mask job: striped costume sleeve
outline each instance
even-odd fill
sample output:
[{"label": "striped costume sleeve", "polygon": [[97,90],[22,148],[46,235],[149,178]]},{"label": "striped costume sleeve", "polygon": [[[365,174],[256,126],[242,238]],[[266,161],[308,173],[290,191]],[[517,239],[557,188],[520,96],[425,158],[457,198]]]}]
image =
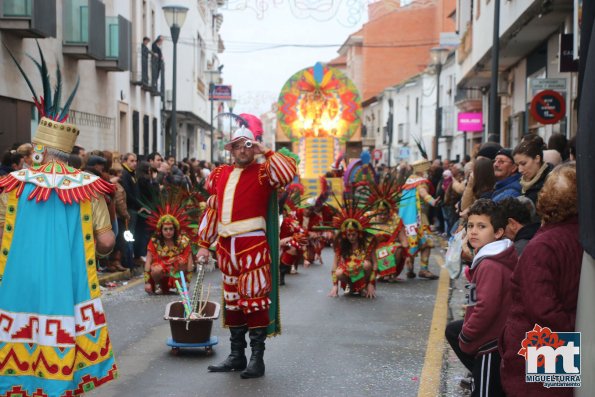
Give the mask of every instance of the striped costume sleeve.
[{"label": "striped costume sleeve", "polygon": [[276,188],[284,187],[292,181],[297,172],[297,165],[295,160],[280,153],[270,150],[265,155],[267,160],[264,164],[264,170],[269,180],[270,185]]},{"label": "striped costume sleeve", "polygon": [[208,249],[217,237],[217,185],[223,166],[216,168],[209,176],[204,186],[211,195],[205,204],[207,204],[199,224],[198,235],[198,243],[199,247]]}]

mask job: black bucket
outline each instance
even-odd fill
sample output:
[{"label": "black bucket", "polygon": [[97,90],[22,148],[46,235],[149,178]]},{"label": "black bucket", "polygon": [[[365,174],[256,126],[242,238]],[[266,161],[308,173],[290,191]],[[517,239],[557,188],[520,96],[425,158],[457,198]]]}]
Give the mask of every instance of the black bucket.
[{"label": "black bucket", "polygon": [[166,307],[164,319],[169,320],[173,341],[179,343],[203,343],[210,340],[213,320],[219,318],[220,306],[217,302],[207,301],[205,309],[203,311],[203,317],[195,319],[184,319],[184,306],[181,301],[169,302]]}]

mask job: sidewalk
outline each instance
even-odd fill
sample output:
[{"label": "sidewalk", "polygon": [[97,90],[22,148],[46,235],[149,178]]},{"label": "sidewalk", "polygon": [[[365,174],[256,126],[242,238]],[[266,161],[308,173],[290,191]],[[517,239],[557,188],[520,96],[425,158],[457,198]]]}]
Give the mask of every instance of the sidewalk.
[{"label": "sidewalk", "polygon": [[[442,396],[471,396],[470,390],[465,389],[460,386],[461,379],[466,378],[468,371],[461,363],[445,340],[445,349],[443,359],[442,377],[441,386]],[[463,305],[465,301],[465,285],[467,281],[462,273],[456,280],[450,280],[449,302],[448,311],[448,322],[463,319],[464,315]]]}]

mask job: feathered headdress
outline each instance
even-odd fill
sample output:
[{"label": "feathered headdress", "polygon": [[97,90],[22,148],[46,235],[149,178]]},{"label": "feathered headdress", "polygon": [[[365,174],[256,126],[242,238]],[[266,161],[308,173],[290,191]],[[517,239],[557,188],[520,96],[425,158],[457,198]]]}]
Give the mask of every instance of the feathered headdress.
[{"label": "feathered headdress", "polygon": [[402,187],[393,175],[387,174],[377,183],[370,183],[359,186],[356,190],[356,192],[366,198],[366,203],[376,211],[388,210],[391,213],[396,211]]},{"label": "feathered headdress", "polygon": [[179,236],[181,234],[191,235],[190,215],[197,208],[191,208],[187,206],[189,200],[180,198],[182,189],[168,187],[164,192],[160,192],[152,197],[150,203],[140,200],[143,207],[149,209],[149,213],[139,212],[140,215],[146,218],[147,225],[156,232],[159,236],[163,225],[169,223],[173,224]]},{"label": "feathered headdress", "polygon": [[296,211],[301,203],[304,192],[304,188],[302,184],[298,183],[292,183],[286,187],[279,197],[279,207],[288,212]]},{"label": "feathered headdress", "polygon": [[422,141],[414,136],[413,137],[414,141],[415,141],[418,148],[422,157],[422,159],[413,162],[411,165],[415,173],[428,171],[431,165],[431,163],[429,159],[426,151]]},{"label": "feathered headdress", "polygon": [[46,146],[63,151],[70,154],[80,131],[74,125],[65,123],[68,117],[68,113],[78,87],[80,79],[78,79],[75,87],[62,108],[61,106],[62,78],[60,67],[57,63],[56,74],[56,84],[54,90],[53,97],[49,71],[44,56],[38,41],[36,41],[40,57],[40,61],[35,60],[31,55],[27,55],[35,64],[41,76],[43,91],[43,95],[38,95],[28,77],[18,61],[6,45],[5,46],[11,58],[12,58],[26,82],[33,96],[34,103],[39,112],[40,118],[40,123],[37,129],[35,136],[32,140],[35,144]]},{"label": "feathered headdress", "polygon": [[344,235],[348,230],[355,230],[361,233],[372,233],[373,229],[370,217],[366,215],[372,208],[364,202],[356,195],[351,192],[344,192],[342,202],[335,197],[338,206],[328,206],[335,212],[332,221],[332,228],[336,229]]}]

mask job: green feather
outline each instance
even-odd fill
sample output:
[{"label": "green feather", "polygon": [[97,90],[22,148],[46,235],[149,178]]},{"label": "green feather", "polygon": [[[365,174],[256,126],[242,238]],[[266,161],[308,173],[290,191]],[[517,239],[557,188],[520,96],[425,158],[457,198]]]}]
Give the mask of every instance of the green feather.
[{"label": "green feather", "polygon": [[56,85],[54,93],[52,115],[58,115],[60,111],[60,105],[62,85],[62,79],[60,67],[60,65],[57,61],[56,80]]},{"label": "green feather", "polygon": [[428,158],[427,152],[423,146],[422,142],[414,136],[412,136],[423,158],[427,160]]},{"label": "green feather", "polygon": [[300,161],[300,159],[298,155],[290,151],[285,147],[280,150],[277,152],[282,154],[295,160],[297,165],[299,165]]},{"label": "green feather", "polygon": [[12,59],[14,61],[20,72],[24,78],[35,100],[39,99],[38,98],[36,91],[35,91],[31,82],[23,69],[20,64],[16,59],[4,42],[3,44],[4,46],[8,52]]},{"label": "green feather", "polygon": [[65,104],[59,117],[57,118],[60,120],[67,116],[70,109],[71,104],[73,100],[79,85],[80,80],[80,76],[77,80],[75,87]]},{"label": "green feather", "polygon": [[42,80],[44,97],[44,108],[46,114],[51,114],[52,106],[52,99],[51,86],[48,68],[40,46],[37,39],[36,42],[41,60],[41,66],[37,61],[36,63],[40,70]]}]

